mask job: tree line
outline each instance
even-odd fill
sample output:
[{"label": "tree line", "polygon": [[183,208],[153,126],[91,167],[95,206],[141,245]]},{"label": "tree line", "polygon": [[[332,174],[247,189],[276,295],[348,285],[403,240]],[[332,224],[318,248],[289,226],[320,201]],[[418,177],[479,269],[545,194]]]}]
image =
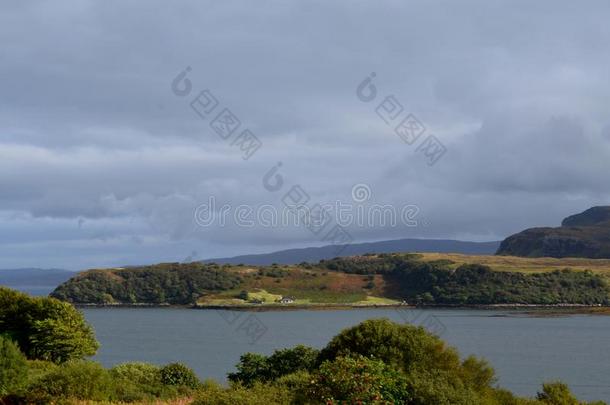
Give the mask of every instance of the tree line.
[{"label": "tree line", "polygon": [[106,270],[93,270],[82,273],[64,283],[54,290],[51,295],[56,298],[73,303],[118,304],[144,303],[184,305],[194,303],[199,297],[207,292],[227,290],[237,287],[242,279],[236,274],[223,270],[221,266],[214,264],[190,263],[165,263],[156,265],[130,268]]}]

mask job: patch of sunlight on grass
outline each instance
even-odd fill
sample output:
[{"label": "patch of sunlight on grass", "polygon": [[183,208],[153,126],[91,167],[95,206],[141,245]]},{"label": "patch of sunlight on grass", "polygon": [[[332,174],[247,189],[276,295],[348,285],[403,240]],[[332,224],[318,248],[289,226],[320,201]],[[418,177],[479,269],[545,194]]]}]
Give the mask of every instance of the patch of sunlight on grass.
[{"label": "patch of sunlight on grass", "polygon": [[261,289],[255,292],[248,292],[247,297],[250,302],[257,300],[266,303],[266,304],[273,303],[280,300],[282,297],[282,295],[273,294],[266,291],[266,290]]}]

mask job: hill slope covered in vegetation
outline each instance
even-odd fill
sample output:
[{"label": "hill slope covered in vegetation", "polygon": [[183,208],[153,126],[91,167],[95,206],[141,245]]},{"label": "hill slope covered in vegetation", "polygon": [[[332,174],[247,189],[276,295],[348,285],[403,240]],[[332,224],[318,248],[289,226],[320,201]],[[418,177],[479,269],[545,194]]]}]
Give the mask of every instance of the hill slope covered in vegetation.
[{"label": "hill slope covered in vegetation", "polygon": [[334,305],[397,305],[403,303],[424,305],[469,305],[520,304],[553,305],[561,304],[606,305],[609,301],[608,278],[610,274],[610,261],[575,259],[564,262],[560,260],[433,254],[372,254],[287,266],[274,265],[268,266],[223,265],[195,263],[185,264],[176,263],[125,269],[91,270],[80,274],[58,287],[51,296],[78,304],[194,304],[205,307],[250,307]]}]

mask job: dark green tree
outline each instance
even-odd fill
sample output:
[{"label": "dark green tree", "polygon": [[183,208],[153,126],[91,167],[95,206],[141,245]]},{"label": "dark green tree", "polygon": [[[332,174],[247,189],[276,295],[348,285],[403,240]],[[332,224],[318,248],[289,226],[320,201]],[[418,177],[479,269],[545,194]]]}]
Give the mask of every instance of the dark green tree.
[{"label": "dark green tree", "polygon": [[269,374],[268,356],[255,353],[246,353],[240,356],[240,361],[236,366],[237,372],[228,374],[228,379],[233,382],[239,382],[247,386],[251,386],[256,381],[266,380]]},{"label": "dark green tree", "polygon": [[86,322],[81,312],[68,303],[53,298],[41,297],[32,297],[0,286],[0,332],[9,336],[15,341],[28,358],[46,360],[59,363],[94,355],[99,345],[95,338],[93,330]]},{"label": "dark green tree", "polygon": [[356,326],[346,329],[333,338],[320,354],[320,360],[332,360],[339,356],[361,355],[381,360],[402,370],[407,373],[414,369],[429,370],[451,369],[456,371],[460,366],[459,357],[455,349],[446,346],[442,340],[426,331],[423,327],[397,324],[387,319],[374,319],[365,321]]},{"label": "dark green tree", "polygon": [[398,324],[385,319],[374,319],[365,321],[338,334],[321,352],[318,360],[322,363],[344,357],[354,357],[361,356],[380,361],[405,377],[405,388],[411,399],[406,403],[413,404],[462,404],[483,403],[481,399],[494,393],[490,385],[494,380],[494,372],[486,363],[471,357],[462,363],[456,350],[445,345],[443,341],[419,327]]},{"label": "dark green tree", "polygon": [[303,345],[298,345],[294,347],[275,351],[267,360],[268,370],[267,380],[274,380],[282,376],[294,373],[298,371],[310,371],[316,366],[317,358],[319,354],[319,350]]},{"label": "dark green tree", "polygon": [[265,382],[275,380],[283,376],[291,374],[300,371],[310,371],[316,367],[319,350],[302,345],[298,345],[292,348],[277,350],[270,356],[266,356],[254,353],[246,353],[240,357],[240,361],[236,366],[237,372],[228,374],[228,379],[233,382],[239,382],[247,386],[251,386],[255,382]]}]

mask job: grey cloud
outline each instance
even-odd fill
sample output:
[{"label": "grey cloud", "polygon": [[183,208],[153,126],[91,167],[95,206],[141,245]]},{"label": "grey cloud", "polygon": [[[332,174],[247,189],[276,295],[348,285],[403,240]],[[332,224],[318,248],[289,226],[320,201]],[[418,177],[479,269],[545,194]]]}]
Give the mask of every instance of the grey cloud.
[{"label": "grey cloud", "polygon": [[[369,183],[377,204],[418,204],[425,227],[350,228],[357,241],[400,237],[458,237],[481,240],[498,239],[525,226],[557,224],[563,216],[608,201],[609,135],[608,105],[610,101],[608,3],[594,0],[584,5],[566,1],[436,1],[389,1],[380,2],[180,2],[57,2],[7,3],[0,6],[0,171],[1,267],[54,265],[75,268],[181,259],[196,250],[202,258],[321,243],[302,228],[244,229],[233,227],[202,229],[193,225],[193,209],[212,195],[229,204],[280,205],[281,193],[268,193],[261,185],[261,176],[280,160],[287,187],[300,183],[316,201],[349,200],[352,184]],[[412,146],[405,145],[374,112],[377,102],[391,93],[449,148],[442,160],[430,168]],[[197,91],[207,88],[263,141],[263,148],[246,162],[237,150],[219,137],[188,106]],[[355,97],[356,85],[369,73],[377,72],[378,99],[368,105]],[[173,78],[188,65],[194,93],[184,98],[175,97],[169,88]]]}]

